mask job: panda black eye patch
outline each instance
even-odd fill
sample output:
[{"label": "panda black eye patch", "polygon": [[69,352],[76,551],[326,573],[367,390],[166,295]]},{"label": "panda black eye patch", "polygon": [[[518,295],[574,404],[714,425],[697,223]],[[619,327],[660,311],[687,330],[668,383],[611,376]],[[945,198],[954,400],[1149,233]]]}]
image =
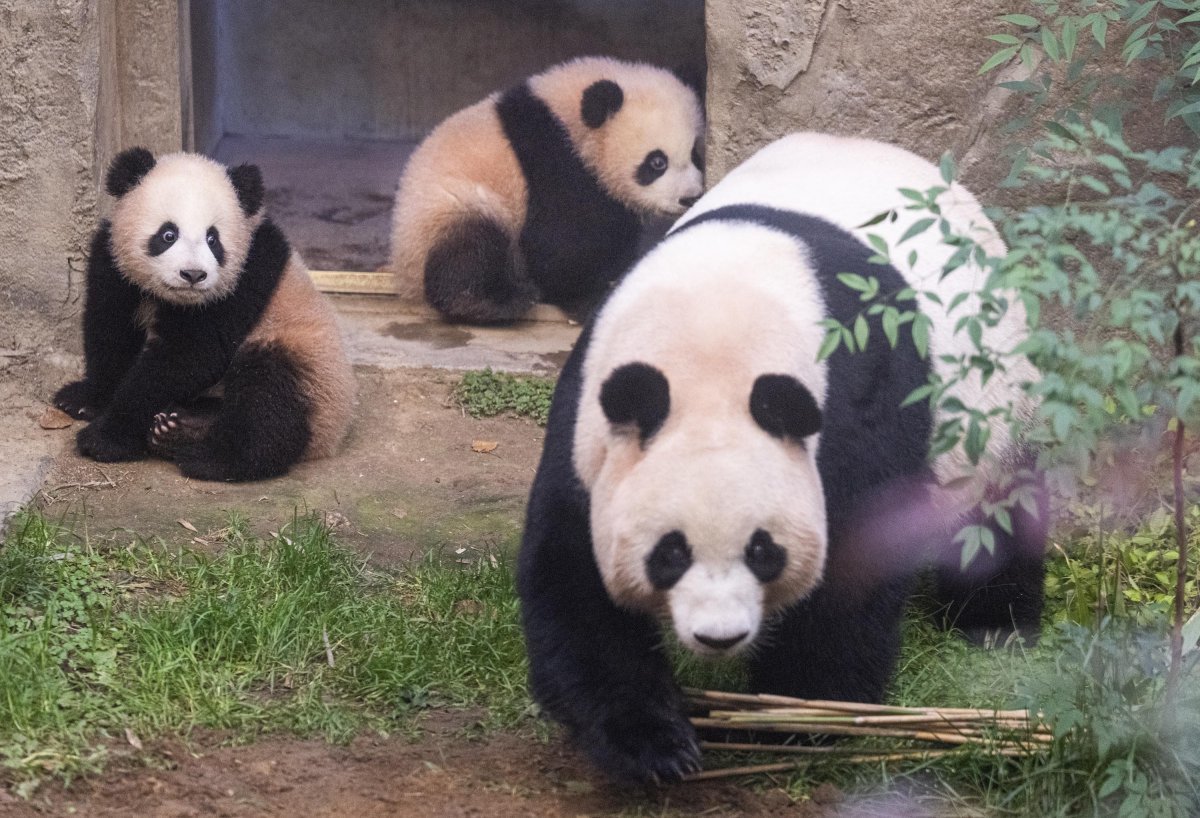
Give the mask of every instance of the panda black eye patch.
[{"label": "panda black eye patch", "polygon": [[661,538],[646,559],[647,577],[655,589],[662,591],[668,590],[678,582],[692,565],[692,555],[684,534],[679,531],[672,531]]},{"label": "panda black eye patch", "polygon": [[178,240],[179,234],[178,227],[172,222],[168,221],[163,223],[151,237],[148,243],[148,254],[151,256],[158,256],[165,252]]},{"label": "panda black eye patch", "polygon": [[756,423],[765,431],[775,437],[792,439],[798,442],[820,430],[822,423],[821,411],[810,391],[793,376],[780,374],[760,375],[754,382],[750,398],[750,412]]},{"label": "panda black eye patch", "polygon": [[760,582],[767,583],[775,580],[782,574],[787,562],[787,555],[785,550],[775,542],[769,533],[762,529],[755,531],[745,549],[744,558],[747,567]]},{"label": "panda black eye patch", "polygon": [[600,392],[600,402],[606,417],[613,425],[619,426],[632,424],[636,425],[643,445],[661,427],[670,410],[669,386],[665,376],[655,367],[640,362],[622,365],[614,370],[602,385]]},{"label": "panda black eye patch", "polygon": [[666,154],[661,149],[655,149],[648,153],[635,173],[635,178],[639,185],[648,186],[664,174],[669,164]]},{"label": "panda black eye patch", "polygon": [[219,266],[224,266],[225,258],[225,251],[220,238],[219,230],[215,226],[211,226],[206,233],[206,242]]}]

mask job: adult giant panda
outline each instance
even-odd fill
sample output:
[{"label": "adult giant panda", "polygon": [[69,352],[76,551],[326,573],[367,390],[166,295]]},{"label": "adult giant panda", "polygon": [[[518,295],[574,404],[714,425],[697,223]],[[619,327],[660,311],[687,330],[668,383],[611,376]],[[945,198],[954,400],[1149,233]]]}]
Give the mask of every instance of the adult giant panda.
[{"label": "adult giant panda", "polygon": [[[912,271],[872,262],[865,234],[877,231],[894,244],[916,216],[901,209],[898,220],[858,229],[874,215],[907,202],[897,190],[942,185],[937,168],[905,150],[871,141],[805,133],[784,138],[751,157],[706,195],[623,280],[583,334],[560,377],[528,510],[518,574],[533,694],[548,713],[566,726],[598,765],[616,776],[653,780],[674,779],[698,766],[698,749],[662,644],[658,618],[668,617],[679,642],[700,655],[746,654],[752,690],[810,698],[879,701],[893,669],[903,608],[919,570],[940,561],[938,591],[959,626],[1037,631],[1042,599],[1044,516],[1017,512],[1010,534],[996,527],[996,554],[973,573],[960,573],[954,534],[974,511],[959,507],[964,489],[941,485],[961,473],[964,455],[956,451],[928,463],[934,418],[925,402],[900,408],[906,396],[926,382],[939,355],[959,353],[970,343],[943,311],[934,310],[930,357],[921,357],[906,331],[894,350],[876,323],[865,351],[838,350],[823,363],[817,360],[828,316],[849,325],[866,305],[836,275],[854,273],[879,279],[883,299],[911,284],[936,290],[945,301],[976,283],[980,270],[969,266],[938,280],[950,253],[935,228],[901,246],[920,253]],[[958,394],[981,410],[1007,403],[1031,411],[1020,385],[1033,374],[1022,357],[986,382],[964,382]],[[1004,247],[973,197],[956,184],[939,198],[943,214],[958,230],[973,232],[994,253]],[[991,434],[996,457],[975,478],[986,480],[1019,468],[1021,447],[998,422]],[[1019,303],[984,340],[1007,349],[1023,336]]]},{"label": "adult giant panda", "polygon": [[703,117],[696,94],[669,71],[643,64],[590,56],[563,63],[449,117],[426,138],[410,158],[399,183],[394,210],[391,265],[402,297],[422,296],[448,319],[479,323],[505,322],[521,318],[538,299],[576,311],[592,307],[635,259],[644,214],[678,215],[703,192],[699,150]]},{"label": "adult giant panda", "polygon": [[356,387],[332,309],[315,288],[299,256],[292,252],[282,232],[261,214],[264,192],[260,169],[250,164],[230,169],[200,155],[178,153],[157,158],[143,148],[132,148],[115,157],[106,177],[107,191],[117,199],[111,221],[101,222],[91,242],[84,315],[85,377],[60,389],[53,400],[63,411],[92,422],[77,435],[79,452],[100,461],[138,460],[150,453],[173,459],[185,476],[209,480],[253,480],[284,474],[296,461],[332,454],[347,431]]}]

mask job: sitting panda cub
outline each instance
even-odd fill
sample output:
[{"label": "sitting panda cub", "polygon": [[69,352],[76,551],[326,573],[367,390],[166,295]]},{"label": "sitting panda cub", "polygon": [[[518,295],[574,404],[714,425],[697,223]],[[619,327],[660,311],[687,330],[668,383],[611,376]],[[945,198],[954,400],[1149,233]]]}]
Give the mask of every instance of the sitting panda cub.
[{"label": "sitting panda cub", "polygon": [[100,461],[134,460],[153,454],[174,460],[185,476],[207,480],[255,480],[284,474],[296,461],[333,454],[350,422],[355,384],[332,309],[313,285],[302,262],[276,226],[261,214],[264,192],[260,169],[250,164],[230,169],[200,155],[177,153],[156,159],[148,150],[133,147],[117,156],[108,171],[105,188],[117,199],[111,221],[101,222],[91,241],[83,322],[85,377],[58,390],[53,402],[72,416],[92,422],[76,436],[79,452]]},{"label": "sitting panda cub", "polygon": [[[940,277],[952,250],[930,229],[902,245],[919,253],[910,271],[874,262],[865,234],[879,232],[893,247],[919,214],[904,210],[900,188],[926,190],[943,184],[937,168],[905,150],[867,140],[806,133],[787,137],[761,150],[714,187],[622,281],[585,330],[560,376],[529,505],[517,575],[533,695],[604,771],[622,778],[672,780],[698,768],[700,753],[659,633],[659,619],[667,619],[681,645],[702,656],[745,655],[752,691],[818,699],[881,701],[896,661],[903,610],[917,574],[932,566],[948,624],[972,633],[996,629],[1036,636],[1041,612],[1045,513],[1015,512],[1008,532],[979,516],[978,494],[964,491],[965,455],[958,449],[929,460],[935,418],[925,401],[900,408],[907,395],[929,381],[930,367],[974,348],[945,310],[931,309],[930,355],[922,357],[906,331],[892,349],[876,317],[866,350],[818,359],[827,317],[849,326],[866,306],[837,276],[845,272],[878,278],[883,299],[910,286],[936,291],[947,305],[982,276],[970,265]],[[954,394],[980,410],[1011,404],[1021,416],[1033,411],[1022,385],[1034,375],[1023,356],[985,382],[965,381]],[[1030,494],[1045,503],[1039,480],[1006,423],[991,427],[993,458],[974,478],[981,489],[1007,476],[1028,482]],[[974,198],[956,184],[939,197],[942,212],[958,231],[972,231],[994,256],[1005,249]],[[961,571],[956,532],[971,519],[992,526],[997,550]],[[1018,299],[983,341],[1009,351],[1023,337],[1024,317]],[[900,217],[869,228],[858,227],[892,207]]]},{"label": "sitting panda cub", "polygon": [[561,64],[450,116],[427,137],[409,159],[398,186],[394,211],[390,262],[401,297],[422,297],[447,319],[476,323],[508,322],[521,318],[537,300],[575,311],[588,311],[635,260],[644,215],[677,216],[702,193],[700,146],[702,117],[698,96],[671,72],[644,64],[590,56]]}]

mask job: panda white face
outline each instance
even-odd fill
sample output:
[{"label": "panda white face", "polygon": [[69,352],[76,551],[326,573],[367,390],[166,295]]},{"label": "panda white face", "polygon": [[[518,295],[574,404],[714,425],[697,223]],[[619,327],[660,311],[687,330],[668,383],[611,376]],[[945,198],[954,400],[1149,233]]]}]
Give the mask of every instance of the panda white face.
[{"label": "panda white face", "polygon": [[649,215],[668,216],[681,214],[703,193],[703,116],[697,95],[675,75],[654,66],[586,57],[529,80],[534,91],[560,113],[582,158],[612,196],[633,209]]},{"label": "panda white face", "polygon": [[636,209],[651,215],[678,215],[698,199],[703,191],[703,153],[702,117],[694,94],[675,78],[669,76],[661,82],[645,87],[634,86],[622,92],[623,104],[601,128],[597,160],[604,171],[604,180],[614,195]]},{"label": "panda white face", "polygon": [[118,199],[112,218],[113,249],[121,271],[138,287],[157,298],[177,304],[196,305],[222,298],[235,287],[257,220],[243,212],[234,184],[223,166],[197,155],[177,154],[158,159],[144,177]]},{"label": "panda white face", "polygon": [[[585,363],[574,452],[575,468],[589,491],[593,550],[609,595],[623,607],[668,615],[680,642],[700,655],[732,655],[751,647],[772,615],[811,593],[823,577],[827,535],[823,489],[816,463],[825,373],[813,354],[821,339],[819,292],[805,290],[804,262],[791,238],[755,235],[751,244],[740,226],[711,225],[665,240],[633,270],[597,318]],[[746,272],[730,290],[729,264]]]}]

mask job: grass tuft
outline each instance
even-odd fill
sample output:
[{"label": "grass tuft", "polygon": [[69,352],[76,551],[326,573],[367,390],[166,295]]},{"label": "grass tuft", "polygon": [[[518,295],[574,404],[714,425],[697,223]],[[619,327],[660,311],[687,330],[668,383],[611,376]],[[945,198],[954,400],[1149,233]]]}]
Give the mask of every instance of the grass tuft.
[{"label": "grass tuft", "polygon": [[524,653],[509,561],[491,555],[466,567],[432,554],[396,572],[375,569],[333,542],[326,528],[309,519],[299,519],[273,539],[255,539],[237,525],[230,527],[224,550],[215,556],[187,550],[172,553],[140,543],[82,539],[35,514],[16,520],[0,553],[0,779],[26,792],[48,773],[68,779],[103,762],[107,740],[130,730],[143,738],[213,727],[250,735],[269,729],[320,734],[344,740],[365,727],[396,729],[411,724],[412,716],[427,705],[485,707],[491,726],[514,725],[528,710]]}]

